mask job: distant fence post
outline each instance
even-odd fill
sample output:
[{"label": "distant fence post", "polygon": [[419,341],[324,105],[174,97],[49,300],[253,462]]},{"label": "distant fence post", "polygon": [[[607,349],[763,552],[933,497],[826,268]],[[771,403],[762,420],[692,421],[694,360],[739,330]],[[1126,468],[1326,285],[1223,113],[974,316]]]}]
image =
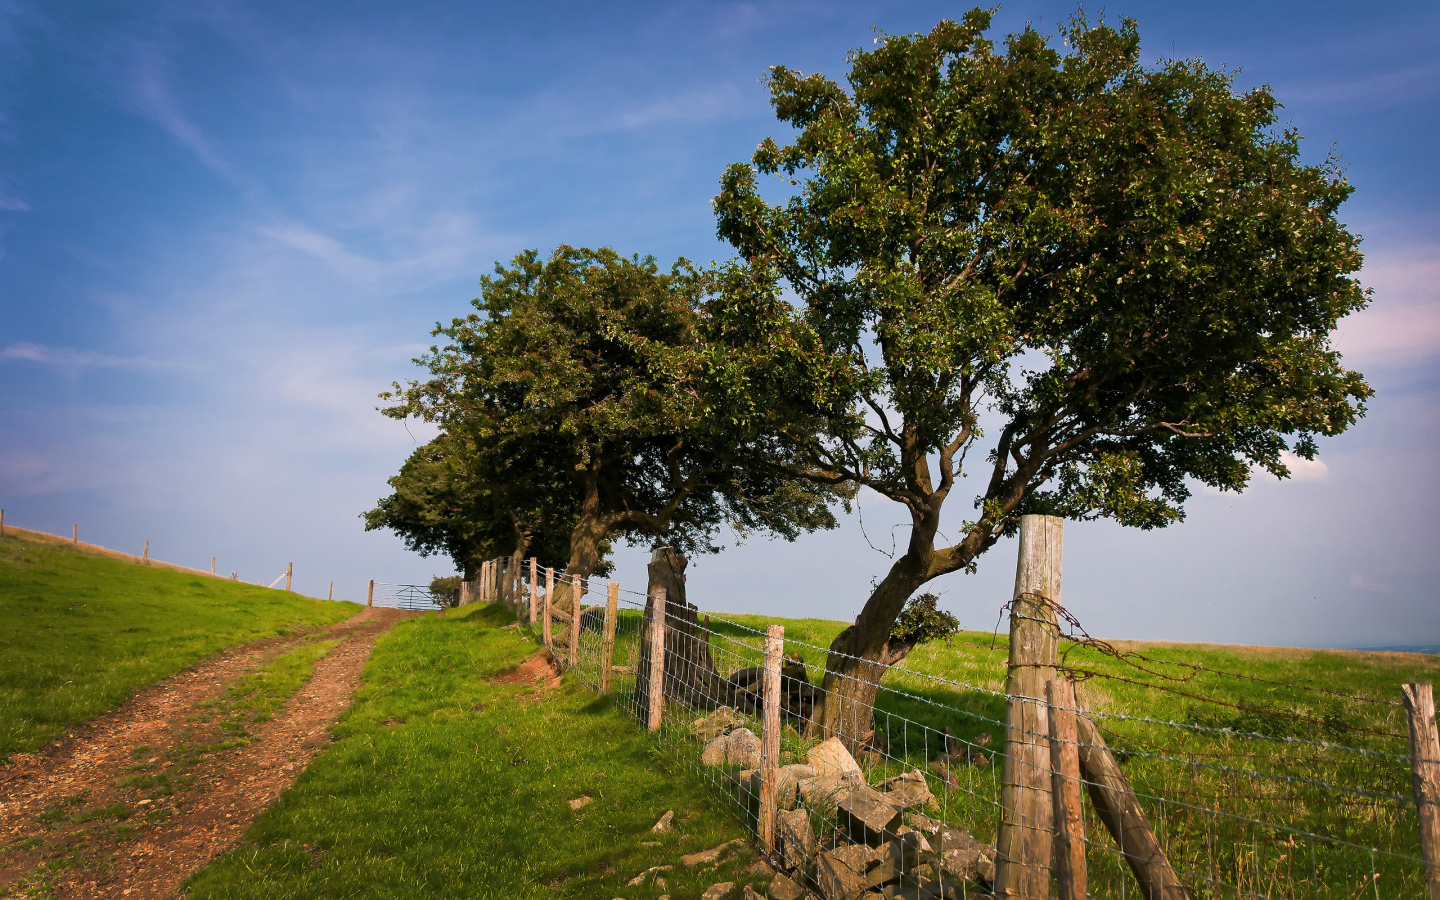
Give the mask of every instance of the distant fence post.
[{"label": "distant fence post", "polygon": [[771,624],[767,628],[764,647],[763,702],[761,764],[761,784],[759,818],[759,836],[762,847],[769,851],[775,850],[775,830],[777,814],[779,753],[780,749],[780,721],[781,667],[783,659],[784,626]]},{"label": "distant fence post", "polygon": [[4,537],[4,510],[0,508],[0,537]]},{"label": "distant fence post", "polygon": [[588,589],[588,580],[572,576],[572,601],[570,639],[568,651],[568,666],[573,669],[578,663],[578,648],[580,640],[581,620],[581,602]]},{"label": "distant fence post", "polygon": [[285,591],[292,591],[293,562],[287,563],[287,569],[285,579]]},{"label": "distant fence post", "polygon": [[1056,829],[1055,848],[1055,866],[1060,900],[1087,900],[1087,868],[1085,849],[1078,739],[1076,720],[1076,694],[1074,684],[1067,680],[1050,680],[1046,686],[1049,705],[1050,745],[1052,776],[1053,817]]},{"label": "distant fence post", "polygon": [[649,647],[648,712],[647,727],[650,732],[656,732],[660,727],[663,711],[664,636],[666,625],[666,588],[656,587],[653,591],[653,602],[651,606],[651,619],[649,633]]},{"label": "distant fence post", "polygon": [[78,547],[78,523],[72,525],[72,544]]},{"label": "distant fence post", "polygon": [[210,573],[212,577],[216,575],[216,557],[212,556],[212,560]]},{"label": "distant fence post", "polygon": [[1440,900],[1440,735],[1438,731],[1432,683],[1411,683],[1402,686],[1404,708],[1407,715],[1415,797],[1418,809],[1422,852],[1427,870],[1428,900]]},{"label": "distant fence post", "polygon": [[619,584],[611,581],[608,585],[600,665],[600,694],[608,693],[611,684],[615,645],[616,621],[618,609]]},{"label": "distant fence post", "polygon": [[144,547],[142,559],[143,562],[148,565],[149,561],[149,556],[148,552],[149,548],[149,540],[147,539],[144,543]]},{"label": "distant fence post", "polygon": [[367,595],[367,607],[373,607],[373,599],[375,582],[373,578],[369,580]]},{"label": "distant fence post", "polygon": [[528,625],[533,626],[537,618],[538,600],[538,559],[532,556],[529,561],[529,594]]},{"label": "distant fence post", "polygon": [[553,652],[552,629],[552,600],[555,580],[553,567],[547,567],[546,574],[545,596],[543,602],[542,642],[545,647]]},{"label": "distant fence post", "polygon": [[1053,516],[1027,515],[1021,518],[1016,582],[1010,608],[1009,671],[1006,684],[1006,738],[1001,787],[1002,818],[997,838],[995,897],[1019,900],[1046,900],[1049,896],[1053,834],[1048,709],[1044,699],[1046,682],[1055,679],[1057,659],[1057,629],[1054,610],[1060,599],[1063,520]]},{"label": "distant fence post", "polygon": [[333,585],[334,583],[332,578],[329,583],[329,591],[327,597],[328,600],[333,600]]}]

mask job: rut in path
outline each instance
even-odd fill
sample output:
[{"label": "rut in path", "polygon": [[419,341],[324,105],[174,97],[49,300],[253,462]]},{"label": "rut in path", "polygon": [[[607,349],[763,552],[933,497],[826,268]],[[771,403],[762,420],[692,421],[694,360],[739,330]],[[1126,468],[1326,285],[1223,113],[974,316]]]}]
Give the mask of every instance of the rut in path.
[{"label": "rut in path", "polygon": [[[0,896],[22,897],[33,892],[56,898],[119,898],[146,900],[173,897],[186,877],[235,844],[258,814],[270,805],[329,743],[328,728],[348,706],[377,637],[400,620],[417,614],[371,607],[311,639],[344,639],[314,665],[312,678],[270,720],[252,727],[253,742],[196,756],[194,747],[223,742],[225,737],[197,705],[222,698],[228,684],[300,642],[275,637],[224,651],[217,657],[136,694],[117,710],[74,730],[38,754],[15,755],[13,764],[0,768]],[[123,780],[138,772],[168,776],[175,792],[150,801],[142,790],[125,789]]]}]

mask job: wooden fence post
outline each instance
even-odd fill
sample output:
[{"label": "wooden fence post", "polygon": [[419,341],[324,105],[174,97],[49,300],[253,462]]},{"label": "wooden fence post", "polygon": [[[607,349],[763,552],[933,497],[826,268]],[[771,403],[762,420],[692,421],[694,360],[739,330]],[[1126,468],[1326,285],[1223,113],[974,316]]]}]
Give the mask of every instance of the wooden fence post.
[{"label": "wooden fence post", "polygon": [[1048,705],[1044,699],[1046,682],[1056,678],[1057,650],[1055,607],[1060,602],[1062,518],[1028,514],[1021,518],[1017,574],[1011,607],[1009,665],[1007,684],[1006,740],[1001,789],[1002,818],[997,839],[995,897],[1010,900],[1048,900],[1053,837],[1053,804],[1051,793]]},{"label": "wooden fence post", "polygon": [[546,579],[545,594],[543,602],[542,638],[543,645],[553,653],[552,638],[552,600],[555,580],[553,567],[546,567]]},{"label": "wooden fence post", "polygon": [[290,592],[292,588],[293,562],[287,563],[287,568],[285,582],[286,585],[285,590]]},{"label": "wooden fence post", "polygon": [[149,540],[147,539],[144,543],[144,547],[142,559],[143,562],[148,565],[149,559],[148,553],[149,545]]},{"label": "wooden fence post", "polygon": [[529,568],[529,594],[528,625],[533,626],[537,618],[538,600],[538,559],[531,556]]},{"label": "wooden fence post", "polygon": [[761,786],[759,816],[759,835],[761,846],[771,851],[775,851],[775,829],[777,812],[779,759],[781,722],[780,715],[781,671],[784,649],[784,626],[774,624],[767,626],[764,658],[761,764]]},{"label": "wooden fence post", "polygon": [[0,508],[0,537],[4,537],[4,510]]},{"label": "wooden fence post", "polygon": [[333,578],[329,584],[329,591],[327,596],[327,600],[333,600]]},{"label": "wooden fence post", "polygon": [[212,561],[210,573],[212,577],[216,575],[216,557],[212,556]]},{"label": "wooden fence post", "polygon": [[650,732],[658,731],[661,723],[663,711],[663,683],[666,616],[666,589],[662,587],[654,588],[649,635],[649,661],[650,667],[648,685],[649,690],[647,727]]},{"label": "wooden fence post", "polygon": [[619,584],[611,581],[608,586],[600,664],[600,694],[608,693],[611,684],[615,645],[615,637],[617,624]]},{"label": "wooden fence post", "polygon": [[1404,708],[1407,712],[1414,789],[1419,817],[1422,854],[1427,868],[1428,900],[1440,900],[1440,745],[1432,683],[1411,683],[1402,686]]},{"label": "wooden fence post", "polygon": [[367,607],[373,607],[373,600],[374,588],[375,582],[373,578],[369,580],[367,595]]},{"label": "wooden fence post", "polygon": [[578,648],[580,641],[581,619],[581,602],[588,589],[588,580],[572,576],[572,602],[570,639],[568,653],[568,666],[574,668],[578,662]]},{"label": "wooden fence post", "polygon": [[1126,777],[1095,726],[1086,716],[1078,715],[1076,719],[1081,772],[1096,812],[1114,839],[1137,882],[1144,900],[1188,900],[1189,892],[1178,878]]},{"label": "wooden fence post", "polygon": [[1050,745],[1052,776],[1053,815],[1056,831],[1054,851],[1059,900],[1087,900],[1087,868],[1081,802],[1082,798],[1076,718],[1076,694],[1074,684],[1064,679],[1049,681],[1046,686],[1049,705]]},{"label": "wooden fence post", "polygon": [[72,544],[78,547],[78,523],[72,525]]}]

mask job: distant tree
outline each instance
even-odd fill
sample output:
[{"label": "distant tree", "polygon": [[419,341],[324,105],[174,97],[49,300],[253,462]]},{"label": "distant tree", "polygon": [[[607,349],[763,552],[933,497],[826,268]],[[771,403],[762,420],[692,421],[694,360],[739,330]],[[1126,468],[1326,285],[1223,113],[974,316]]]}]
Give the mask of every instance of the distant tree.
[{"label": "distant tree", "polygon": [[469,434],[446,431],[413,452],[389,483],[395,491],[362,516],[368,530],[388,529],[400,536],[408,548],[424,556],[447,555],[467,579],[474,578],[482,562],[500,556],[537,556],[545,566],[563,566],[568,556],[569,536],[579,504],[567,477],[533,465],[508,466],[492,453],[483,453]]},{"label": "distant tree", "polygon": [[[775,66],[768,81],[777,117],[797,131],[791,144],[764,140],[748,164],[730,166],[715,201],[719,231],[742,255],[712,307],[712,341],[731,344],[723,380],[754,414],[827,423],[787,434],[789,452],[823,483],[864,486],[903,506],[912,523],[908,545],[831,648],[819,727],[858,742],[882,672],[909,650],[894,644],[892,627],[912,593],[933,578],[967,569],[1028,513],[1114,520],[1144,529],[1180,521],[1191,482],[1240,491],[1256,469],[1286,478],[1285,452],[1313,459],[1317,436],[1341,434],[1361,416],[1371,390],[1330,345],[1337,321],[1368,303],[1352,274],[1361,266],[1358,242],[1335,218],[1351,190],[1336,163],[1302,164],[1297,133],[1275,129],[1278,104],[1266,88],[1236,94],[1231,77],[1192,59],[1140,65],[1137,26],[1068,25],[1063,54],[1028,26],[998,49],[985,37],[991,14],[976,8],[960,22],[942,21],[928,35],[880,36],[878,49],[850,54],[849,86]],[[975,448],[989,451],[973,496],[975,512],[947,545],[936,546],[942,511]],[[777,176],[795,189],[789,201],[770,204],[760,193],[759,174]]]},{"label": "distant tree", "polygon": [[[475,452],[488,460],[498,479],[531,479],[543,488],[534,493],[533,510],[548,523],[547,490],[554,494],[556,521],[569,524],[567,573],[584,579],[595,573],[609,540],[636,536],[688,552],[717,550],[712,539],[722,523],[741,531],[762,529],[791,539],[802,531],[836,524],[827,506],[834,492],[753,461],[783,458],[784,448],[756,429],[734,426],[704,392],[704,376],[691,366],[696,357],[672,352],[700,340],[697,310],[712,287],[712,276],[681,260],[666,274],[650,259],[562,246],[546,260],[529,250],[482,281],[475,312],[435,331],[450,342],[416,361],[430,370],[430,378],[382,395],[396,402],[384,411],[393,417],[418,416],[469,436]],[[569,590],[557,589],[556,607],[569,609]]]}]

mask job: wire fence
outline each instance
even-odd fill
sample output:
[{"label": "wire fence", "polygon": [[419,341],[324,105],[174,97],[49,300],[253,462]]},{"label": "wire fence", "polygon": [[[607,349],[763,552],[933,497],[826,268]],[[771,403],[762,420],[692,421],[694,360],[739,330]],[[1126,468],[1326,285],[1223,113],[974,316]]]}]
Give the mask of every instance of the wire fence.
[{"label": "wire fence", "polygon": [[410,610],[438,610],[447,605],[445,597],[434,595],[428,586],[418,585],[375,582],[371,603],[372,606]]},{"label": "wire fence", "polygon": [[[1077,865],[1092,897],[1156,900],[1266,898],[1278,900],[1382,900],[1427,897],[1427,871],[1416,796],[1405,712],[1394,699],[1286,683],[1123,650],[1092,638],[1059,607],[1045,625],[1059,642],[1053,669],[1079,699],[1062,703],[1006,691],[1007,646],[969,644],[987,678],[968,679],[902,666],[883,670],[820,645],[775,634],[750,617],[719,618],[686,605],[609,585],[603,602],[583,609],[572,649],[570,612],[547,605],[549,598],[596,597],[564,575],[528,578],[499,562],[470,588],[469,599],[506,601],[550,646],[555,658],[592,690],[610,695],[695,775],[725,795],[787,877],[828,899],[864,895],[960,898],[987,896],[1050,897]],[[1324,708],[1232,702],[1213,688],[1222,679],[1245,679],[1275,693],[1323,696]],[[1145,714],[1143,706],[1114,702],[1101,685],[1122,685],[1134,697],[1181,691],[1194,711],[1184,722]],[[1067,830],[1053,802],[1069,783],[1088,796]],[[1080,759],[1079,769],[1063,770],[1056,761],[1068,745]],[[1016,803],[1028,785],[1044,787],[1042,803]],[[1077,737],[1056,736],[1056,721],[1077,721]]]}]

